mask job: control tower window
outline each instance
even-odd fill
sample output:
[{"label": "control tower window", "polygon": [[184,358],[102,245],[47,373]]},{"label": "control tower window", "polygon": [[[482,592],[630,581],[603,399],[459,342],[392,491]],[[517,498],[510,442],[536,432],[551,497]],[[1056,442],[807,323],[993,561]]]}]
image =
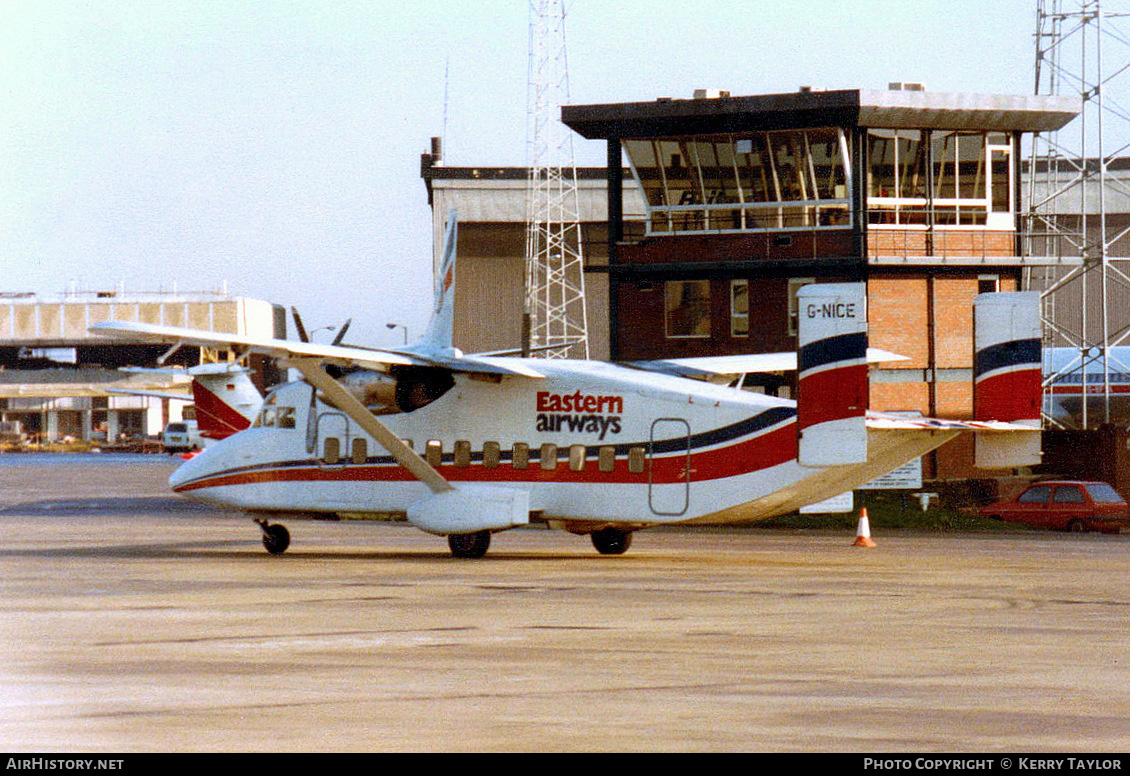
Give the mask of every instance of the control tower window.
[{"label": "control tower window", "polygon": [[1012,140],[1007,134],[998,132],[887,130],[871,129],[867,136],[868,159],[867,204],[869,225],[874,228],[924,229],[928,228],[957,229],[965,228],[1010,230],[1015,228],[1013,195]]},{"label": "control tower window", "polygon": [[847,146],[842,129],[820,129],[625,140],[622,144],[647,202],[647,234],[713,233],[850,227],[850,194]]}]

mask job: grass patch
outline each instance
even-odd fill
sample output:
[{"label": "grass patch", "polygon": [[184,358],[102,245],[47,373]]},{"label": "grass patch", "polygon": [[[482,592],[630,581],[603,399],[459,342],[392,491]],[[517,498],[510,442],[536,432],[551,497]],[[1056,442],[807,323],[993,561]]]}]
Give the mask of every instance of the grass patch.
[{"label": "grass patch", "polygon": [[757,527],[776,529],[813,530],[856,530],[860,508],[867,508],[871,530],[960,531],[1008,531],[1025,530],[1026,527],[978,517],[974,508],[957,509],[939,505],[937,498],[926,511],[922,510],[918,499],[907,493],[895,491],[861,491],[856,493],[855,510],[849,513],[827,514],[789,514],[758,522]]}]

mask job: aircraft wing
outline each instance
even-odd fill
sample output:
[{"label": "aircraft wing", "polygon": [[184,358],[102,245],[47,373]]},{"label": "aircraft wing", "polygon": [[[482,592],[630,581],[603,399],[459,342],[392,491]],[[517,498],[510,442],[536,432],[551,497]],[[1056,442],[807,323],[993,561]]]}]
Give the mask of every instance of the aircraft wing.
[{"label": "aircraft wing", "polygon": [[105,388],[105,392],[110,394],[134,396],[140,396],[190,402],[194,399],[190,393],[180,393],[122,388],[111,388]]},{"label": "aircraft wing", "polygon": [[[643,370],[696,379],[708,379],[719,376],[732,376],[741,374],[797,371],[797,353],[790,352],[697,357],[648,361],[625,362],[621,365]],[[867,354],[868,363],[881,363],[910,360],[908,358],[885,350],[868,347]]]},{"label": "aircraft wing", "polygon": [[201,330],[125,321],[108,321],[93,325],[90,331],[117,337],[155,343],[175,344],[219,348],[225,347],[240,352],[255,352],[282,360],[311,359],[341,367],[353,366],[385,372],[392,366],[427,366],[445,368],[457,372],[497,376],[543,377],[538,371],[513,363],[487,357],[467,357],[459,355],[417,354],[405,351],[382,350],[336,345],[252,337]]}]

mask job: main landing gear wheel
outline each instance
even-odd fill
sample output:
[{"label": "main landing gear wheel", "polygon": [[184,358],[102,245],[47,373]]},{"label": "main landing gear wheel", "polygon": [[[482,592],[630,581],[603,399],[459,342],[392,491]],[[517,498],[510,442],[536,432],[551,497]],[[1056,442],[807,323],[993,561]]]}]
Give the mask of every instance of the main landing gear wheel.
[{"label": "main landing gear wheel", "polygon": [[447,537],[452,556],[456,558],[468,558],[473,559],[482,558],[488,551],[491,539],[491,532],[483,530],[478,532],[465,534],[451,534]]},{"label": "main landing gear wheel", "polygon": [[273,555],[281,555],[289,548],[290,536],[288,530],[282,524],[269,524],[264,520],[262,521],[256,521],[260,526],[262,533],[262,542],[266,550]]},{"label": "main landing gear wheel", "polygon": [[632,533],[609,527],[596,531],[591,534],[592,543],[599,553],[605,555],[619,555],[625,553],[631,545]]}]

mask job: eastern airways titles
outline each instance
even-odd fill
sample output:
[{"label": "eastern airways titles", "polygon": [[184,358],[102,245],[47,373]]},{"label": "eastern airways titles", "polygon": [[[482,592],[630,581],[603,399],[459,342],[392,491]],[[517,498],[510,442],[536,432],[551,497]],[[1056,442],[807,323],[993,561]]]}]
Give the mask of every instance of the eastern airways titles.
[{"label": "eastern airways titles", "polygon": [[601,441],[608,433],[619,434],[621,430],[621,416],[623,412],[623,397],[582,394],[579,390],[571,394],[560,394],[543,391],[536,393],[536,407],[537,411],[536,428],[537,432],[557,432],[566,431],[575,432],[598,433]]}]

